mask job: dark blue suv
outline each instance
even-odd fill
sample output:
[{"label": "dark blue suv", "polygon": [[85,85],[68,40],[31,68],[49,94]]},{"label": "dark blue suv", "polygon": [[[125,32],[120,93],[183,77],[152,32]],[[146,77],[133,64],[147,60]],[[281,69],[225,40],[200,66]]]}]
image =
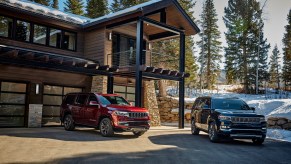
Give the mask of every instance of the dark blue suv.
[{"label": "dark blue suv", "polygon": [[192,108],[191,115],[191,131],[193,135],[199,135],[200,130],[208,133],[210,141],[215,142],[219,141],[222,138],[245,139],[252,139],[253,143],[259,145],[263,143],[265,139],[267,130],[266,125],[265,117],[263,115],[259,115],[255,113],[255,108],[249,106],[242,100],[238,98],[225,98],[203,97],[198,97],[195,101]]}]

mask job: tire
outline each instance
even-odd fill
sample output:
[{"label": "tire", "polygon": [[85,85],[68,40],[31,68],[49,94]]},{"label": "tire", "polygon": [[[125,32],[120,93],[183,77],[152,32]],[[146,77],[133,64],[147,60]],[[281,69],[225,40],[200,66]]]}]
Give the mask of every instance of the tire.
[{"label": "tire", "polygon": [[218,142],[219,140],[218,133],[217,135],[217,130],[215,126],[216,126],[215,122],[210,122],[212,123],[209,123],[208,129],[208,133],[210,141],[213,142]]},{"label": "tire", "polygon": [[75,124],[73,119],[71,115],[69,114],[67,114],[64,119],[64,126],[65,130],[70,131],[74,130],[75,128]]},{"label": "tire", "polygon": [[108,137],[113,136],[114,133],[111,121],[109,118],[103,118],[100,123],[99,127],[101,135],[105,137]]},{"label": "tire", "polygon": [[195,119],[194,117],[191,121],[191,131],[192,135],[199,135],[200,130],[196,127],[195,123]]},{"label": "tire", "polygon": [[262,145],[265,139],[263,138],[254,138],[256,139],[252,139],[253,143],[256,145]]},{"label": "tire", "polygon": [[144,131],[136,131],[138,132],[133,132],[134,135],[138,137],[144,134],[146,132]]}]

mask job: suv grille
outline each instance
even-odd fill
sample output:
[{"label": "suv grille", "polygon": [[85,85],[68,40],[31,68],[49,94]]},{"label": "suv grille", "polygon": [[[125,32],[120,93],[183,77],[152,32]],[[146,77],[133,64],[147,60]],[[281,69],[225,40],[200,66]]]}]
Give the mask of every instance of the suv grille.
[{"label": "suv grille", "polygon": [[259,123],[260,122],[260,118],[256,117],[232,117],[231,120],[233,123]]},{"label": "suv grille", "polygon": [[129,115],[130,118],[143,118],[148,116],[148,113],[134,112],[130,112]]}]

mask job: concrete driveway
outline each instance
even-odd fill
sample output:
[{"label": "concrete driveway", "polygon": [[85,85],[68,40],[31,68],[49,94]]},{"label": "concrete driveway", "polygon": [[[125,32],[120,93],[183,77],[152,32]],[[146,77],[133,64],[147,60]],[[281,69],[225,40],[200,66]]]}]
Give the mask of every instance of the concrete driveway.
[{"label": "concrete driveway", "polygon": [[101,163],[160,163],[240,163],[291,163],[291,143],[268,140],[261,146],[255,146],[249,140],[227,141],[220,143],[213,143],[209,142],[208,137],[205,133],[198,136],[191,135],[189,128],[183,129],[179,129],[172,127],[160,126],[162,127],[154,127],[144,135],[138,138],[134,137],[131,133],[125,133],[117,134],[113,137],[109,138],[102,137],[97,130],[89,128],[78,128],[74,131],[66,131],[61,127],[35,128],[18,128],[0,129],[0,163]]}]

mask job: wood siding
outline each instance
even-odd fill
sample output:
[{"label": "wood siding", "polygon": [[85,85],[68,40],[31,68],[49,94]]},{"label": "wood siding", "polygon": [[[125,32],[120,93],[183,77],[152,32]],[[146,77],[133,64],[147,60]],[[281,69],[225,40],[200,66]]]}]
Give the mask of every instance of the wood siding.
[{"label": "wood siding", "polygon": [[99,61],[101,65],[107,64],[105,62],[105,44],[106,37],[105,28],[102,29],[100,29],[92,31],[86,32],[84,35],[84,57],[87,58]]}]

